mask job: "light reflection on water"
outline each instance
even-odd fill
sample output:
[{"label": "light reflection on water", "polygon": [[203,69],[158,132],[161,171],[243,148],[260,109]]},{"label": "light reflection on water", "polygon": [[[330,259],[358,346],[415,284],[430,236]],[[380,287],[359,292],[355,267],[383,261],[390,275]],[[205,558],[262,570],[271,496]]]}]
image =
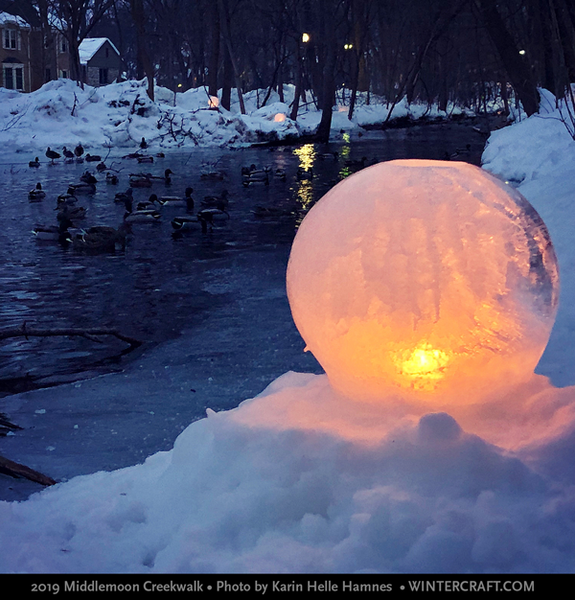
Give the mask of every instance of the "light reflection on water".
[{"label": "light reflection on water", "polygon": [[[161,224],[133,226],[125,251],[109,255],[85,255],[54,243],[34,241],[31,231],[36,224],[55,224],[56,198],[92,164],[47,164],[47,158],[39,169],[27,168],[32,156],[6,155],[0,159],[0,209],[4,217],[0,237],[0,316],[3,328],[20,326],[23,322],[36,327],[110,327],[137,338],[158,343],[174,337],[226,297],[221,294],[210,294],[204,284],[214,269],[232,269],[238,253],[276,253],[278,261],[285,261],[296,229],[309,208],[337,182],[352,172],[346,161],[368,156],[371,162],[399,158],[442,158],[445,153],[471,142],[474,152],[468,159],[477,164],[484,139],[475,139],[469,126],[453,125],[445,127],[433,126],[366,134],[361,139],[344,132],[340,141],[324,145],[306,144],[268,149],[217,150],[209,149],[171,154],[144,166],[119,158],[106,158],[106,164],[119,172],[119,186],[108,185],[100,174],[96,195],[79,197],[79,204],[88,208],[86,219],[79,226],[108,225],[117,227],[122,221],[124,206],[113,202],[115,193],[127,189],[129,173],[143,171],[161,174],[168,166],[174,173],[170,187],[157,183],[153,189],[134,189],[135,201],[146,199],[152,191],[176,196],[192,185],[197,208],[205,195],[230,191],[229,219],[204,235],[200,230],[176,239],[169,221],[183,210],[163,207]],[[98,345],[80,338],[29,339],[8,340],[0,344],[0,379],[29,376],[35,377],[78,372],[95,366],[105,371],[118,366],[96,363],[124,349],[124,344],[114,342]],[[286,181],[273,176],[269,185],[242,186],[241,167],[252,164],[286,170]],[[282,208],[293,215],[276,219],[256,218],[253,212],[256,206]],[[203,181],[200,176],[204,164],[214,164],[226,177],[221,181]],[[48,196],[41,202],[28,202],[27,193],[40,180]],[[313,172],[313,178],[297,178],[297,168]]]}]

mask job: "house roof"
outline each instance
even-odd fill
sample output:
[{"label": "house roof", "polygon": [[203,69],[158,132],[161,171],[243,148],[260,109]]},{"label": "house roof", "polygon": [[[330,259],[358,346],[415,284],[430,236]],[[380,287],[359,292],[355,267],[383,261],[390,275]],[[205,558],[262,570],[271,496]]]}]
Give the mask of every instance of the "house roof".
[{"label": "house roof", "polygon": [[105,42],[109,42],[113,49],[119,56],[119,52],[113,43],[107,38],[86,38],[79,44],[79,53],[80,63],[84,65],[88,63]]},{"label": "house roof", "polygon": [[20,28],[26,29],[30,29],[30,25],[22,18],[18,16],[10,14],[6,12],[0,12],[0,25],[11,25],[16,26]]}]

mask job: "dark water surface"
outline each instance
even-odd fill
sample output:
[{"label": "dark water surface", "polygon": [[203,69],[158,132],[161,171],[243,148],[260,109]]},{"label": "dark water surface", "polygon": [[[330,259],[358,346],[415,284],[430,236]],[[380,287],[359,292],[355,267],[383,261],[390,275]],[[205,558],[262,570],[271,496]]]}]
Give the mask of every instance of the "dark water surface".
[{"label": "dark water surface", "polygon": [[[134,189],[135,201],[144,200],[153,192],[162,195],[183,195],[185,187],[192,186],[197,209],[204,196],[229,190],[229,219],[203,234],[201,228],[176,238],[170,220],[186,211],[162,206],[160,223],[132,225],[125,250],[110,254],[85,254],[52,242],[37,242],[31,232],[36,223],[55,224],[56,198],[92,164],[47,164],[47,158],[39,169],[28,168],[29,157],[0,153],[0,209],[4,218],[0,234],[0,321],[2,329],[21,326],[24,321],[28,328],[112,328],[145,342],[138,350],[125,354],[126,343],[102,337],[102,343],[80,337],[20,338],[0,341],[0,412],[24,429],[0,440],[0,454],[60,479],[101,469],[114,469],[134,464],[159,450],[169,449],[182,429],[205,414],[205,409],[226,410],[262,391],[274,379],[288,370],[322,372],[312,355],[303,352],[304,345],[293,323],[285,291],[285,274],[291,243],[306,210],[352,169],[345,162],[367,158],[369,162],[403,158],[441,159],[471,144],[457,159],[479,164],[484,141],[468,124],[442,124],[368,133],[325,145],[306,144],[273,148],[248,148],[239,150],[199,149],[156,158],[153,164],[138,164],[133,160],[109,157],[105,164],[119,171],[119,185],[108,185],[102,175],[94,196],[80,196],[78,203],[88,209],[82,226],[121,224],[125,207],[114,202],[114,194],[127,189],[130,172],[162,174],[167,167],[173,171],[171,186],[157,182],[152,189]],[[242,186],[241,168],[252,164],[285,170],[285,180],[273,174],[268,185]],[[0,499],[22,499],[37,489],[37,484],[14,486],[11,479],[0,475]],[[285,209],[287,216],[259,219],[253,212],[257,206]],[[18,392],[65,382],[77,382],[72,386],[39,392],[40,396],[13,396]],[[40,180],[48,196],[41,202],[28,202],[28,191]],[[123,370],[127,373],[105,385],[82,380]],[[202,172],[214,169],[223,174],[223,180],[202,179]],[[313,169],[313,179],[297,179],[298,168]],[[171,392],[162,393],[162,381]],[[159,383],[151,390],[150,378]]]},{"label": "dark water surface", "polygon": [[[182,209],[163,207],[161,223],[133,225],[125,251],[111,254],[88,255],[52,242],[37,242],[31,232],[35,224],[56,224],[56,198],[87,169],[94,170],[95,163],[49,165],[45,158],[40,169],[29,169],[26,162],[1,165],[0,209],[4,217],[0,234],[0,322],[4,328],[21,326],[24,321],[28,328],[108,327],[151,344],[173,338],[224,299],[205,290],[205,278],[211,276],[211,268],[227,269],[240,254],[254,253],[276,254],[279,262],[284,265],[301,215],[333,185],[354,170],[345,163],[367,157],[367,162],[404,158],[442,158],[471,143],[471,152],[463,152],[457,159],[479,164],[483,141],[468,125],[450,124],[425,126],[367,134],[358,139],[343,135],[340,143],[235,150],[197,150],[155,159],[154,164],[139,164],[130,159],[108,158],[105,164],[119,171],[119,185],[108,185],[100,174],[96,194],[80,196],[78,204],[87,208],[86,219],[77,222],[79,226],[106,225],[118,226],[122,221],[124,206],[113,202],[114,194],[127,189],[130,172],[151,172],[158,176],[168,167],[174,172],[170,187],[158,182],[151,188],[134,189],[135,201],[147,199],[150,194],[182,195],[186,186],[193,186],[196,209],[204,196],[229,190],[229,220],[203,235],[199,229],[181,238],[174,238],[170,219],[186,212]],[[0,393],[64,381],[120,367],[125,344],[110,337],[100,344],[80,338],[19,338],[3,341],[0,346]],[[252,164],[285,170],[286,180],[272,176],[269,185],[242,186],[241,167]],[[283,208],[295,216],[259,219],[251,212],[258,206]],[[29,202],[27,193],[40,180],[48,196],[41,202]],[[313,168],[314,179],[297,180],[297,168]],[[202,173],[213,168],[225,176],[222,181],[202,178]],[[167,283],[185,277],[187,285],[174,287]],[[337,150],[339,157],[324,156]]]}]

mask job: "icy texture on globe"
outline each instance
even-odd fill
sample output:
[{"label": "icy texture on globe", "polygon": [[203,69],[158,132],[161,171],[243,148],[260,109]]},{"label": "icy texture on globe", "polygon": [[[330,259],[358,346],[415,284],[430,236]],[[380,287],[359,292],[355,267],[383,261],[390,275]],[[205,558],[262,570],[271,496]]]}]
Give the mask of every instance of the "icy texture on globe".
[{"label": "icy texture on globe", "polygon": [[535,210],[520,193],[488,173],[470,164],[420,160],[397,160],[374,165],[346,179],[329,191],[307,214],[294,240],[287,271],[287,290],[294,321],[310,350],[324,368],[333,388],[354,399],[376,400],[395,395],[430,400],[441,395],[466,402],[506,386],[529,380],[545,348],[556,315],[559,283],[557,261],[546,226]]}]

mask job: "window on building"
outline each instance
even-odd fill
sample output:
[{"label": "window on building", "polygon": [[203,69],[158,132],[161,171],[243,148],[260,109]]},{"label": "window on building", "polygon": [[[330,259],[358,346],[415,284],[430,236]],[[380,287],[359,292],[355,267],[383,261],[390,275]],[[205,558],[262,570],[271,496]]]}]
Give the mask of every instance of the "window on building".
[{"label": "window on building", "polygon": [[3,83],[4,87],[8,89],[23,90],[24,88],[23,65],[16,65],[12,64],[9,66],[3,66]]},{"label": "window on building", "polygon": [[100,68],[99,71],[99,81],[100,85],[104,85],[108,83],[108,69],[106,68]]},{"label": "window on building", "polygon": [[63,53],[67,52],[67,43],[65,39],[64,38],[61,42],[61,52]]},{"label": "window on building", "polygon": [[68,78],[68,74],[67,70],[61,70],[60,73],[60,78]]},{"label": "window on building", "polygon": [[4,29],[3,34],[3,46],[5,49],[20,50],[20,38],[18,30],[8,29]]}]

